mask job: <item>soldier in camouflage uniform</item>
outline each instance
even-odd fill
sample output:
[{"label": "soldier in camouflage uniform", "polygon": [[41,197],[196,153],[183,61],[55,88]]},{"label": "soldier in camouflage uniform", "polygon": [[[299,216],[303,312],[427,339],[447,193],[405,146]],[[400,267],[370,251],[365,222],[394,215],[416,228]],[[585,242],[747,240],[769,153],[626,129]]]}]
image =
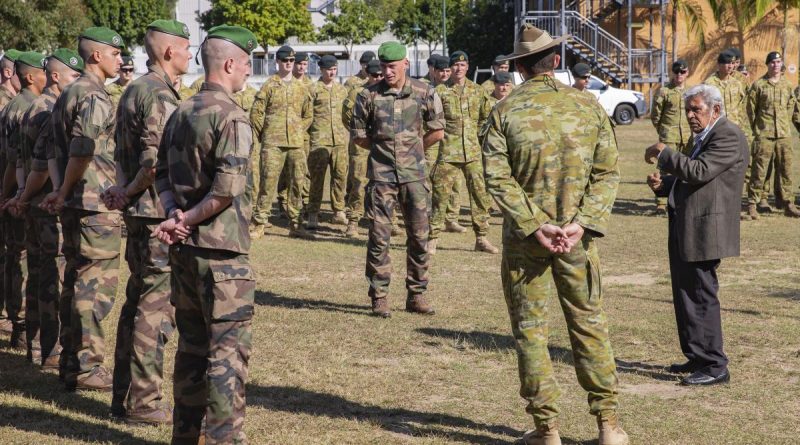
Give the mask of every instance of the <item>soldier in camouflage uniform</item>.
[{"label": "soldier in camouflage uniform", "polygon": [[[24,183],[18,183],[17,164],[24,137],[24,126],[23,117],[34,101],[42,92],[46,84],[46,75],[44,71],[44,57],[39,52],[23,52],[16,58],[15,69],[22,88],[19,93],[7,104],[0,115],[0,171],[5,172],[2,184],[2,197],[4,201],[15,197],[15,193],[20,194]],[[28,361],[41,358],[38,344],[34,346],[31,338],[26,337],[25,310],[25,301],[34,298],[38,279],[38,257],[28,259],[28,253],[25,247],[25,220],[17,215],[7,214],[4,221],[5,249],[5,276],[4,291],[8,316],[13,325],[11,344],[12,348],[27,349]],[[38,317],[35,306],[31,317]]]},{"label": "soldier in camouflage uniform", "polygon": [[511,57],[525,82],[494,108],[487,124],[483,152],[487,187],[504,214],[501,276],[518,355],[522,397],[528,401],[527,411],[533,416],[536,428],[524,435],[523,442],[529,445],[555,445],[561,443],[556,422],[559,414],[556,403],[560,395],[548,352],[547,304],[552,276],[567,324],[578,381],[587,392],[591,413],[596,416],[600,432],[599,445],[628,445],[628,437],[617,422],[618,398],[618,378],[602,302],[599,257],[594,239],[605,234],[619,182],[617,143],[609,118],[596,101],[556,80],[553,71],[560,61],[560,44],[567,36],[554,40],[544,31],[527,24],[521,29]]},{"label": "soldier in camouflage uniform", "polygon": [[258,189],[258,201],[254,210],[251,231],[255,234],[264,232],[276,193],[279,178],[285,167],[289,173],[289,183],[287,199],[287,213],[290,220],[290,237],[313,238],[303,228],[301,211],[303,206],[302,194],[307,171],[307,159],[303,149],[305,137],[311,122],[312,114],[310,94],[304,84],[291,76],[296,53],[291,47],[283,46],[276,53],[279,68],[278,73],[268,78],[257,95],[250,114],[251,122],[257,138],[261,143],[260,182]]},{"label": "soldier in camouflage uniform", "polygon": [[125,211],[124,220],[128,233],[125,255],[131,273],[125,291],[126,299],[119,316],[113,378],[112,415],[125,418],[128,423],[170,424],[172,409],[163,399],[162,387],[164,349],[175,327],[174,310],[170,303],[170,273],[168,247],[153,236],[155,229],[165,218],[154,184],[157,153],[165,124],[180,102],[180,95],[174,88],[174,78],[187,72],[190,58],[188,26],[175,20],[156,20],[146,27],[145,46],[150,62],[147,73],[131,83],[122,96],[117,113],[115,158],[118,168],[117,183],[103,194],[108,209]]},{"label": "soldier in camouflage uniform", "polygon": [[[688,150],[692,147],[691,143],[692,133],[687,120],[683,95],[686,89],[686,82],[689,72],[688,64],[679,58],[672,65],[672,71],[673,75],[669,83],[659,88],[654,95],[653,104],[651,111],[651,121],[659,136],[659,141],[680,152],[689,155]],[[667,209],[667,197],[656,197],[657,210],[658,214],[666,215]]]},{"label": "soldier in camouflage uniform", "polygon": [[791,125],[800,128],[800,109],[791,84],[782,75],[783,60],[779,52],[770,52],[765,60],[768,67],[767,74],[752,85],[748,97],[748,111],[754,118],[753,128],[755,135],[752,164],[748,187],[748,203],[747,218],[758,219],[757,205],[763,197],[765,179],[769,161],[774,158],[775,177],[779,179],[775,194],[783,201],[776,204],[784,209],[784,215],[791,217],[800,217],[800,210],[794,205],[794,194],[792,189],[791,172],[793,154]]},{"label": "soldier in camouflage uniform", "polygon": [[441,144],[437,161],[432,170],[432,206],[431,229],[428,248],[431,255],[436,253],[439,234],[445,223],[445,213],[453,184],[457,179],[458,171],[462,172],[466,178],[469,195],[473,230],[476,236],[475,251],[497,254],[499,250],[490,243],[486,236],[489,229],[489,210],[491,206],[491,199],[485,189],[478,133],[491,110],[487,92],[476,84],[466,79],[469,63],[467,54],[462,51],[456,51],[449,57],[452,75],[447,83],[436,85],[436,91],[442,102],[446,124],[444,140]]},{"label": "soldier in camouflage uniform", "polygon": [[[508,60],[505,60],[503,55],[498,55],[492,63],[492,67],[493,75],[499,72],[509,72],[510,64]],[[481,86],[490,94],[494,91],[495,83],[493,78],[490,78],[482,83]],[[511,88],[513,89],[513,80]]]},{"label": "soldier in camouflage uniform", "polygon": [[[52,191],[52,186],[49,180],[47,154],[53,148],[51,114],[55,102],[63,89],[79,77],[83,67],[83,61],[74,50],[59,48],[46,61],[47,85],[42,94],[35,99],[24,115],[21,142],[17,166],[17,175],[26,180],[20,195],[5,205],[16,217],[25,217],[26,232],[25,239],[28,255],[30,276],[26,298],[26,335],[32,348],[32,359],[46,369],[58,369],[61,350],[59,338],[61,333],[59,311],[59,300],[64,268],[64,259],[61,250],[61,227],[57,217],[49,214],[37,207],[44,195]],[[39,275],[35,280],[34,270]]]},{"label": "soldier in camouflage uniform", "polygon": [[119,73],[119,77],[113,82],[109,84],[105,87],[108,94],[112,101],[115,111],[124,92],[131,82],[133,80],[135,67],[134,68],[133,58],[129,56],[123,56],[122,58],[123,62]]},{"label": "soldier in camouflage uniform", "polygon": [[367,70],[369,62],[376,58],[373,51],[366,51],[360,56],[359,61],[361,68],[359,72],[356,75],[349,78],[345,81],[344,85],[348,90],[348,94],[352,89],[357,89],[357,92],[360,92],[360,88],[366,86],[369,80],[369,73]]},{"label": "soldier in camouflage uniform", "polygon": [[338,224],[347,224],[344,198],[346,186],[348,161],[347,146],[349,139],[346,127],[342,123],[342,107],[347,94],[346,88],[336,82],[337,62],[335,56],[323,56],[319,62],[319,67],[323,75],[311,88],[313,119],[309,132],[311,140],[311,149],[308,159],[309,173],[311,178],[307,228],[314,229],[318,226],[318,215],[321,203],[326,174],[329,167],[331,172],[330,189],[331,206],[334,213],[333,223]]},{"label": "soldier in camouflage uniform", "polygon": [[175,360],[173,444],[197,444],[205,417],[205,434],[202,443],[221,444],[244,444],[245,388],[251,344],[251,322],[254,310],[255,276],[249,263],[250,240],[248,230],[251,213],[246,187],[253,134],[247,114],[233,101],[232,94],[242,88],[251,71],[250,53],[257,45],[256,37],[245,28],[223,25],[210,29],[200,50],[207,79],[200,92],[180,105],[167,123],[158,153],[156,185],[162,205],[169,217],[156,231],[157,237],[170,245],[170,262],[172,269],[172,296],[180,338]]},{"label": "soldier in camouflage uniform", "polygon": [[379,48],[378,55],[385,76],[383,81],[362,90],[358,95],[352,121],[351,135],[355,143],[370,150],[367,175],[370,181],[367,187],[367,212],[370,217],[369,239],[367,246],[366,277],[369,283],[369,295],[372,301],[372,310],[375,315],[389,318],[390,312],[387,298],[392,269],[389,254],[392,219],[396,208],[401,209],[406,225],[407,267],[406,286],[407,290],[406,311],[432,315],[434,311],[423,295],[427,288],[429,256],[427,246],[429,233],[427,180],[424,147],[438,142],[443,137],[444,121],[440,98],[430,86],[406,76],[408,65],[405,46],[397,42],[385,42]]},{"label": "soldier in camouflage uniform", "polygon": [[488,99],[490,109],[494,107],[498,102],[506,98],[511,91],[513,84],[512,75],[507,72],[499,72],[492,75],[492,80],[495,84],[495,88]]},{"label": "soldier in camouflage uniform", "polygon": [[101,323],[112,309],[118,285],[121,237],[121,216],[119,211],[108,209],[99,196],[116,182],[114,154],[115,109],[104,87],[105,80],[117,76],[121,62],[120,50],[124,40],[114,31],[104,27],[93,27],[84,31],[79,38],[79,53],[86,63],[82,76],[63,91],[54,105],[52,117],[58,178],[51,178],[55,190],[44,198],[40,206],[53,214],[60,214],[64,238],[63,251],[67,262],[60,305],[71,310],[67,344],[62,343],[65,357],[63,372],[67,389],[111,390],[111,375],[103,364],[105,357],[105,338]]}]

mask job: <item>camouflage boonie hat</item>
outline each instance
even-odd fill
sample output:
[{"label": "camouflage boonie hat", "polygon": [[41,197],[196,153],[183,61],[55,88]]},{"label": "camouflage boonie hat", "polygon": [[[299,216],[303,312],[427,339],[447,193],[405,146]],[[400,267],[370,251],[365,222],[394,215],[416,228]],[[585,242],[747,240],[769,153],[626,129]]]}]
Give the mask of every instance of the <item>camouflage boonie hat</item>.
[{"label": "camouflage boonie hat", "polygon": [[79,37],[79,39],[86,39],[91,40],[111,46],[115,48],[121,48],[124,46],[124,42],[121,36],[115,31],[106,27],[89,27]]},{"label": "camouflage boonie hat", "polygon": [[16,60],[22,52],[16,49],[12,48],[13,49],[9,49],[4,53],[3,58],[8,58],[10,61],[15,62]]},{"label": "camouflage boonie hat", "polygon": [[34,51],[27,51],[20,54],[15,61],[16,64],[23,64],[31,67],[40,69],[44,69],[45,63],[45,56],[38,52]]},{"label": "camouflage boonie hat", "polygon": [[220,25],[210,29],[207,36],[207,39],[221,39],[232,43],[244,51],[249,55],[258,46],[257,37],[249,30],[240,26]]},{"label": "camouflage boonie hat", "polygon": [[449,61],[449,65],[451,66],[458,62],[469,62],[469,59],[467,53],[463,51],[454,51],[450,56]]},{"label": "camouflage boonie hat", "polygon": [[292,58],[296,56],[294,49],[287,45],[283,45],[276,52],[276,59],[280,60],[284,60],[290,58]]},{"label": "camouflage boonie hat", "polygon": [[154,21],[147,26],[147,30],[152,30],[163,33],[174,35],[182,38],[189,39],[190,37],[189,29],[187,25],[177,20],[168,20],[160,19]]},{"label": "camouflage boonie hat", "polygon": [[77,52],[73,50],[65,48],[60,48],[53,52],[53,53],[50,57],[55,59],[59,61],[70,68],[78,72],[82,72],[85,66],[83,60]]},{"label": "camouflage boonie hat", "polygon": [[405,46],[399,42],[395,41],[389,41],[381,44],[378,50],[378,57],[381,62],[389,63],[405,59],[407,54]]}]

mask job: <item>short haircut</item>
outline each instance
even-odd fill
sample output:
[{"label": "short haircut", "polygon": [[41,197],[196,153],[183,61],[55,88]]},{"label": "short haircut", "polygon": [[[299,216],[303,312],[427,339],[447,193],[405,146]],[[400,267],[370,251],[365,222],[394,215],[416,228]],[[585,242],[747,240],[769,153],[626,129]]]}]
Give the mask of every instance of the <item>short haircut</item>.
[{"label": "short haircut", "polygon": [[203,65],[206,71],[213,71],[219,69],[226,60],[230,59],[234,59],[240,55],[241,49],[233,44],[221,39],[214,38],[205,40],[201,47],[201,57]]},{"label": "short haircut", "polygon": [[715,86],[702,84],[689,88],[683,95],[684,100],[688,102],[691,99],[695,97],[700,97],[709,108],[713,108],[715,105],[719,105],[720,109],[720,114],[721,116],[725,114],[724,105],[724,101],[720,91]]},{"label": "short haircut", "polygon": [[516,64],[522,66],[534,75],[538,75],[552,71],[554,67],[554,60],[557,53],[560,53],[560,45],[547,50],[520,58],[515,61]]}]

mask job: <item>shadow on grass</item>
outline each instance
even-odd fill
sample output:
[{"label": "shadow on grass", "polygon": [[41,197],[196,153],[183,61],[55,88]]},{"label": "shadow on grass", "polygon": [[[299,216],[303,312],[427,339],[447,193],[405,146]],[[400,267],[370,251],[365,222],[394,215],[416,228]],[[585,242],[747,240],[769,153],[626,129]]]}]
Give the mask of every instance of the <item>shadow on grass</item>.
[{"label": "shadow on grass", "polygon": [[[722,307],[720,311],[724,312],[733,313],[756,316],[757,317],[773,317],[795,319],[800,320],[800,317],[785,314],[765,313],[756,310]],[[671,306],[673,305],[672,300],[649,298],[632,295],[625,295],[626,298],[630,298],[667,304]],[[770,296],[777,297],[792,298],[790,294],[782,292],[774,294],[770,294]],[[800,292],[794,290],[794,299],[800,299]]]},{"label": "shadow on grass", "polygon": [[338,303],[325,300],[314,299],[296,298],[280,295],[267,291],[256,291],[255,296],[255,303],[259,305],[285,308],[290,309],[311,309],[360,315],[371,316],[371,305],[362,305],[342,303]]}]

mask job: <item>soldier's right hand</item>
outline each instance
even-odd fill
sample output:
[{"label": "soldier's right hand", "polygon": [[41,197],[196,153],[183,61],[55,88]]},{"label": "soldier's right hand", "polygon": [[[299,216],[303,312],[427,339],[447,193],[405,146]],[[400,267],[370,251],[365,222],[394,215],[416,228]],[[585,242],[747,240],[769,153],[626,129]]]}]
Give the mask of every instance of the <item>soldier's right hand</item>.
[{"label": "soldier's right hand", "polygon": [[54,190],[46,196],[39,205],[39,208],[43,209],[49,213],[55,215],[60,213],[63,208],[64,204],[64,198],[60,196],[59,190]]},{"label": "soldier's right hand", "polygon": [[538,242],[550,252],[555,254],[568,253],[570,249],[568,237],[563,228],[555,225],[547,224],[543,224],[534,234]]},{"label": "soldier's right hand", "polygon": [[656,191],[660,190],[662,185],[662,180],[659,172],[655,172],[647,176],[647,183],[651,190]]}]

